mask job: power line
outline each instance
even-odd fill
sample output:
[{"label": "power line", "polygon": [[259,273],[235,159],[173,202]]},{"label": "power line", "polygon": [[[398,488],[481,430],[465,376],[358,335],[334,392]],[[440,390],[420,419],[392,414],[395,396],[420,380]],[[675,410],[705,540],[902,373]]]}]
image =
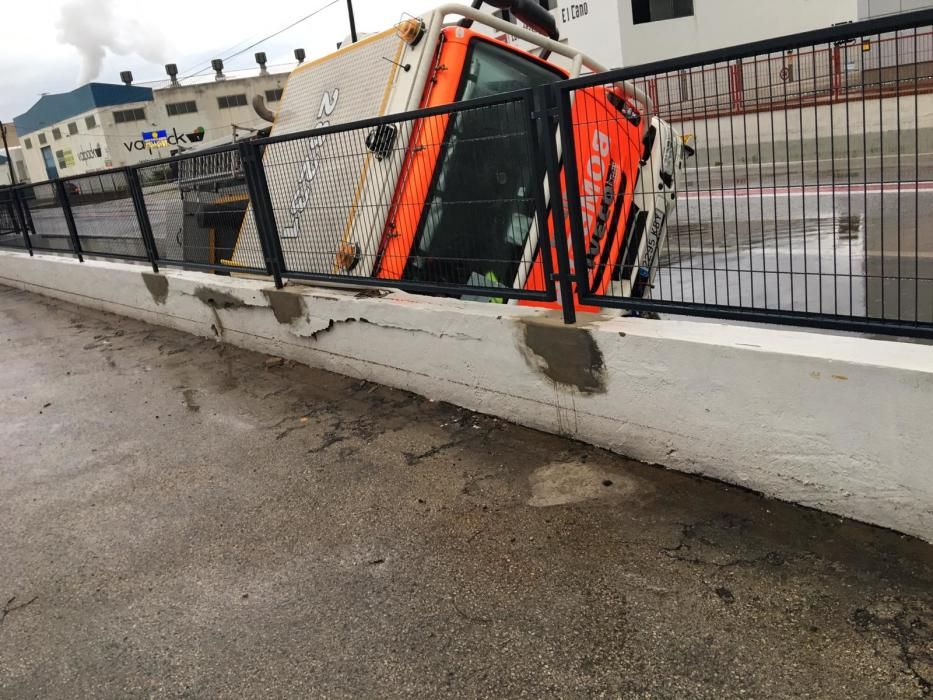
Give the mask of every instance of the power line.
[{"label": "power line", "polygon": [[[228,61],[287,31],[304,22],[339,2],[339,0],[332,0],[330,2],[307,15],[295,21],[283,28],[229,55],[221,60]],[[197,71],[186,75],[180,78],[181,81],[198,75],[210,69],[210,65]]]},{"label": "power line", "polygon": [[[262,77],[258,71],[260,70],[258,66],[253,67],[229,70],[225,68],[224,72],[228,77],[235,76],[232,80],[247,79],[255,77]],[[273,69],[282,68],[293,68],[298,65],[295,61],[285,63],[267,64],[266,67],[269,72],[267,77],[288,76],[291,71],[272,72]],[[171,80],[168,76],[163,78],[148,80],[134,80],[134,85],[141,86],[158,86],[153,89],[159,89],[159,86],[171,86]],[[196,85],[198,83],[191,83],[187,86]],[[247,73],[252,74],[242,76]]]}]

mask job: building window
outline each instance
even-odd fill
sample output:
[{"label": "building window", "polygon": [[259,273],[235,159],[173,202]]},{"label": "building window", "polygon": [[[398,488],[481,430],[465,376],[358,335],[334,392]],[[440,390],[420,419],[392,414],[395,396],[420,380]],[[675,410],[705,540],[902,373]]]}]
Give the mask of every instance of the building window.
[{"label": "building window", "polygon": [[25,148],[28,150],[32,149],[32,143],[30,139],[28,138],[24,138],[23,141]]},{"label": "building window", "polygon": [[95,116],[92,115],[85,118],[86,128],[90,130],[96,128],[96,121]]},{"label": "building window", "polygon": [[67,167],[64,156],[64,150],[55,151],[55,155],[58,163],[59,169],[64,169]]},{"label": "building window", "polygon": [[116,111],[113,113],[115,123],[122,123],[138,121],[146,121],[146,116],[143,108],[134,108],[136,109],[131,109]]},{"label": "building window", "polygon": [[247,99],[245,94],[236,94],[234,95],[229,95],[218,97],[218,107],[221,109],[227,109],[247,105]]},{"label": "building window", "polygon": [[672,19],[694,15],[693,0],[632,0],[633,24],[639,24]]},{"label": "building window", "polygon": [[58,128],[53,128],[52,133],[54,141],[55,140],[60,140],[62,137],[61,130]]},{"label": "building window", "polygon": [[72,122],[67,125],[69,135],[74,135],[78,134],[78,127],[76,123]]},{"label": "building window", "polygon": [[40,145],[46,145],[47,143],[47,138],[45,134],[41,132],[38,136],[38,140]]},{"label": "building window", "polygon": [[281,100],[283,95],[283,89],[274,89],[270,90],[265,90],[265,97],[267,102],[277,102]]},{"label": "building window", "polygon": [[168,116],[175,116],[193,113],[197,113],[198,109],[195,101],[185,101],[187,102],[171,103],[167,104],[166,108]]}]

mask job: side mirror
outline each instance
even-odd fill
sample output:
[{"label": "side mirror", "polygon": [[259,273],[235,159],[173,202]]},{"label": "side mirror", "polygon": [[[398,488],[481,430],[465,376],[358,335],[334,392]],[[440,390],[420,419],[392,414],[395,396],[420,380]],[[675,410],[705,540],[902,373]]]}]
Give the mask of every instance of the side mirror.
[{"label": "side mirror", "polygon": [[560,36],[555,17],[535,0],[511,0],[511,13],[519,20],[535,31],[555,41],[559,40]]},{"label": "side mirror", "polygon": [[396,126],[389,124],[385,124],[377,127],[368,133],[366,140],[366,146],[375,156],[377,160],[382,161],[390,154],[396,142],[398,130]]}]

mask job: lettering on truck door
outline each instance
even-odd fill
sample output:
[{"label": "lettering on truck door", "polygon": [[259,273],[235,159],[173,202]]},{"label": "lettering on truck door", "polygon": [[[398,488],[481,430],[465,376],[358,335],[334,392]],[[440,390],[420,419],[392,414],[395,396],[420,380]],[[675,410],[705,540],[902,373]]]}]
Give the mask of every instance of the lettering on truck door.
[{"label": "lettering on truck door", "polygon": [[[299,219],[310,201],[311,189],[317,174],[320,160],[320,149],[327,140],[327,136],[319,136],[309,140],[307,156],[301,165],[295,190],[289,209],[289,224],[281,229],[280,234],[283,238],[297,238],[300,233]],[[330,125],[328,118],[336,109],[340,94],[339,87],[329,92],[324,91],[317,116],[318,121],[313,128],[323,128]]]}]

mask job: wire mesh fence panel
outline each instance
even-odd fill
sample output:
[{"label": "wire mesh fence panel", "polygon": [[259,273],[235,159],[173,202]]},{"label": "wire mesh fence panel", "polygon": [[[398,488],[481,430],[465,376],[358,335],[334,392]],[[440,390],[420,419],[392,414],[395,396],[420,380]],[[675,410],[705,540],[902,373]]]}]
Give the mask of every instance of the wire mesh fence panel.
[{"label": "wire mesh fence panel", "polygon": [[[55,252],[73,252],[71,238],[56,181],[24,186],[18,191],[24,215],[28,219],[31,230],[30,241],[34,249]],[[67,184],[66,191],[70,191]]]},{"label": "wire mesh fence panel", "polygon": [[[221,151],[213,151],[156,164],[139,166],[137,172],[159,260],[171,264],[199,266],[208,265],[232,271],[241,268],[264,270],[263,255],[259,242],[241,239],[241,230],[250,199],[237,148],[233,146]],[[243,264],[233,261],[238,255],[247,260]]]},{"label": "wire mesh fence panel", "polygon": [[22,216],[12,188],[0,189],[0,246],[21,249],[27,248],[23,232]]},{"label": "wire mesh fence panel", "polygon": [[[666,301],[683,313],[703,307],[806,316],[830,321],[889,324],[902,328],[933,323],[933,126],[928,118],[933,108],[933,33],[928,25],[865,35],[855,24],[849,37],[837,29],[822,43],[804,46],[771,42],[756,55],[732,54],[726,50],[698,65],[688,58],[668,62],[670,69],[640,75],[637,68],[618,72],[656,101],[654,113],[675,130],[675,145],[687,136],[690,153],[663,191],[676,198],[666,213],[657,259],[646,263],[651,282],[642,289],[629,281],[624,255],[607,290],[591,289],[594,303],[615,299]],[[669,166],[648,157],[651,121],[643,124],[645,150],[636,188],[631,193],[636,208],[651,206],[658,181],[645,176]],[[631,216],[621,233],[627,251],[650,239],[650,228]],[[585,99],[585,91],[600,88],[592,78],[569,88],[575,104]],[[590,143],[576,139],[574,150],[589,152]]]},{"label": "wire mesh fence panel", "polygon": [[66,180],[65,186],[82,252],[91,255],[115,256],[126,259],[146,260],[147,253],[129,188],[126,173],[122,171],[115,171]]},{"label": "wire mesh fence panel", "polygon": [[[542,298],[546,297],[539,231],[538,206],[544,179],[537,167],[529,94],[516,98],[467,103],[394,120],[379,120],[365,127],[332,129],[288,140],[269,140],[262,161],[287,274],[384,281],[395,286],[432,285],[441,293],[506,298]],[[255,225],[250,218],[245,232],[256,239]]]},{"label": "wire mesh fence panel", "polygon": [[19,228],[14,211],[14,206],[11,192],[6,192],[0,191],[0,235],[19,232]]}]

